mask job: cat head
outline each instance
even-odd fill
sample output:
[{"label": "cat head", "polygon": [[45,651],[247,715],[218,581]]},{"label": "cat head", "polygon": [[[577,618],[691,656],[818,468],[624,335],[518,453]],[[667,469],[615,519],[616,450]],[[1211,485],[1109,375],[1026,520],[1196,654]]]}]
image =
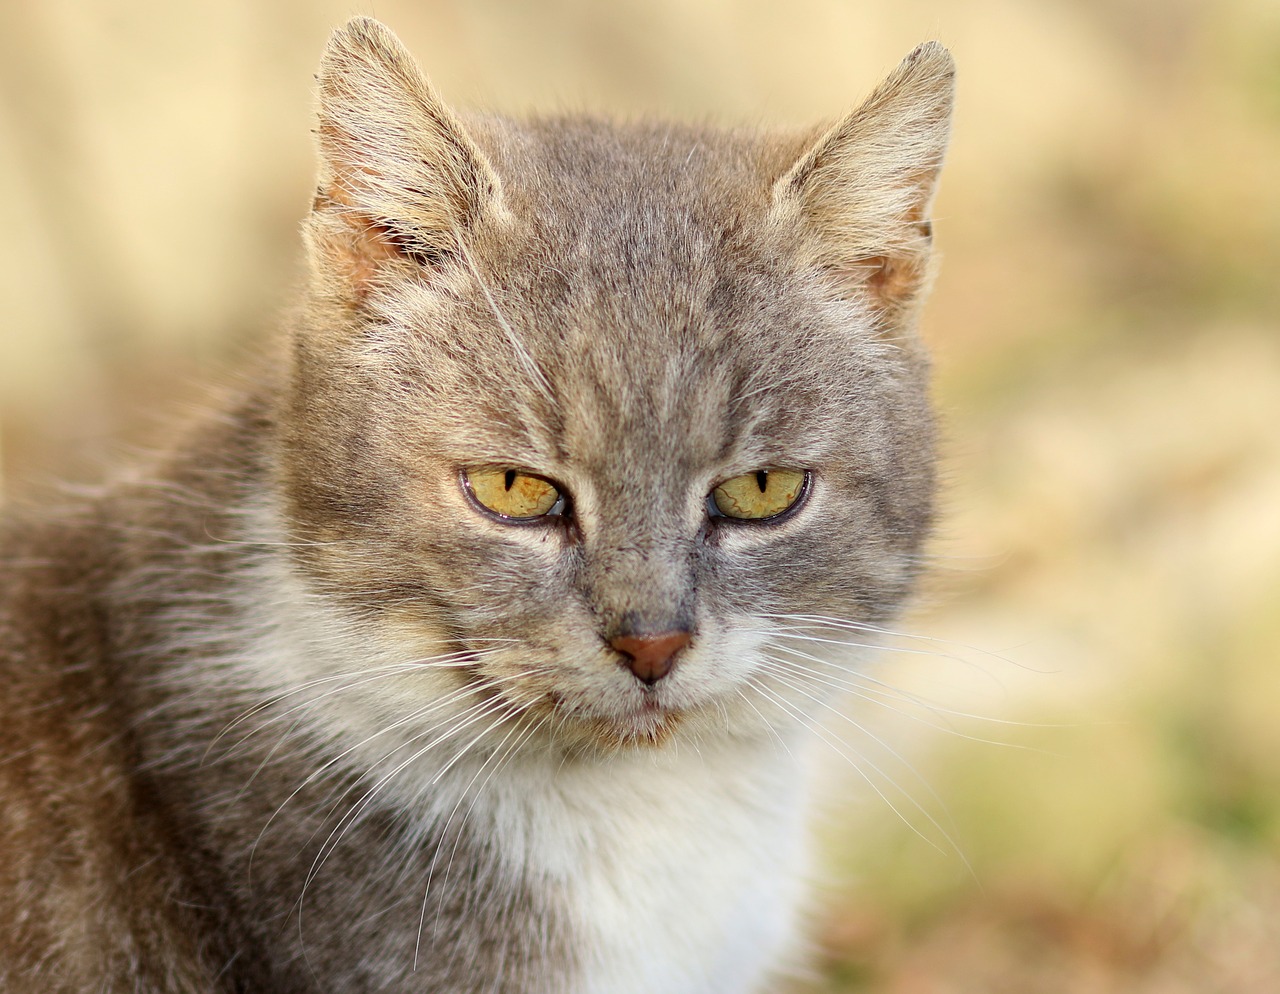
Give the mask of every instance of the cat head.
[{"label": "cat head", "polygon": [[790,134],[578,118],[458,117],[442,103],[395,37],[377,22],[359,18],[335,33],[320,67],[320,187],[305,229],[311,267],[307,306],[294,334],[290,385],[282,413],[281,495],[298,571],[318,597],[380,657],[424,662],[394,683],[399,700],[494,701],[495,715],[573,746],[663,742],[673,734],[761,734],[807,710],[794,682],[784,678],[785,635],[819,616],[861,624],[884,622],[907,595],[928,524],[933,486],[932,422],[915,318],[929,277],[930,205],[947,138],[953,83],[951,56],[936,43],[916,49],[855,112],[831,128]]}]

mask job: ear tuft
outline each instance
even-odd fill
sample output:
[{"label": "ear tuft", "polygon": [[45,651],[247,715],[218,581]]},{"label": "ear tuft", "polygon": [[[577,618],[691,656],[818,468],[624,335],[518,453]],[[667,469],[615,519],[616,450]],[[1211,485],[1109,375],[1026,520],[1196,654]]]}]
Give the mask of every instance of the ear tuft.
[{"label": "ear tuft", "polygon": [[391,31],[371,18],[354,18],[332,35],[318,71],[320,171],[315,215],[342,224],[318,224],[314,243],[331,258],[335,249],[358,295],[380,265],[389,260],[406,260],[428,266],[457,251],[468,230],[488,211],[499,209],[501,193],[497,175],[458,121],[436,94],[409,53]]},{"label": "ear tuft", "polygon": [[866,295],[881,308],[894,313],[911,304],[926,281],[931,231],[929,212],[948,141],[956,70],[949,51],[936,41],[924,43],[911,52],[858,109],[819,138],[774,185],[774,211],[783,218],[799,216],[812,233],[818,260],[850,292]]}]

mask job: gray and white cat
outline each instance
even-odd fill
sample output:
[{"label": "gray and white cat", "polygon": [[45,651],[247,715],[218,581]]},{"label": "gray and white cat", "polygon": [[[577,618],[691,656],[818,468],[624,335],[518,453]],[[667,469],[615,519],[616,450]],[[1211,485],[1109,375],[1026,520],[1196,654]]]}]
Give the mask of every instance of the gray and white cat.
[{"label": "gray and white cat", "polygon": [[455,117],[386,28],[362,18],[336,32],[320,66],[320,186],[305,230],[311,281],[287,339],[224,406],[201,420],[155,465],[72,509],[11,514],[0,538],[0,988],[7,992],[526,992],[530,994],[697,994],[759,990],[789,964],[801,894],[806,727],[854,657],[813,637],[885,623],[908,595],[930,516],[934,458],[925,361],[914,330],[929,271],[931,201],[947,138],[954,65],[939,44],[918,47],[857,111],[833,127],[789,134],[574,118]]}]

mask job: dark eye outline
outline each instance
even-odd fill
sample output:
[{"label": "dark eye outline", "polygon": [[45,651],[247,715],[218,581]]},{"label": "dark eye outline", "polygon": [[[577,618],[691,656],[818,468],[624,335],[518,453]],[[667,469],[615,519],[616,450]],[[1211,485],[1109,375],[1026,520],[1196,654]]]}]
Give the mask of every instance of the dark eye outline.
[{"label": "dark eye outline", "polygon": [[[714,491],[723,484],[723,480],[715,484],[708,493],[705,499],[705,506],[709,517],[717,524],[726,523],[735,526],[749,526],[781,524],[795,515],[806,502],[812,489],[813,471],[805,468],[800,490],[792,503],[775,514],[760,518],[740,518],[728,515],[721,511],[715,502]],[[737,474],[734,476],[741,476],[749,474]],[[772,467],[776,469],[789,467]]]},{"label": "dark eye outline", "polygon": [[557,497],[551,508],[542,514],[522,517],[501,514],[484,504],[476,495],[467,474],[469,469],[473,471],[488,468],[487,467],[459,467],[458,474],[460,487],[472,506],[484,516],[499,523],[515,526],[535,526],[551,524],[569,518],[572,512],[572,506],[566,489],[545,475],[511,467],[504,467],[505,472],[534,477],[544,481],[556,490]]}]

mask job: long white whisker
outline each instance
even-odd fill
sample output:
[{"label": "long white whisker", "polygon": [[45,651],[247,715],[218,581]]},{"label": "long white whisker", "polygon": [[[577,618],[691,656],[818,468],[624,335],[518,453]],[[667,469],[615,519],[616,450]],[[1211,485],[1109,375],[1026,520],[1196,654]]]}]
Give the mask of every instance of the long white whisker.
[{"label": "long white whisker", "polygon": [[528,351],[510,323],[500,309],[489,287],[483,278],[470,252],[466,247],[467,241],[460,237],[458,243],[462,247],[460,254],[482,293],[490,310],[496,319],[518,360],[532,379],[535,387],[549,403],[555,405],[555,395],[551,385]]},{"label": "long white whisker", "polygon": [[[464,829],[485,787],[506,761],[535,731],[546,719],[544,718],[528,727],[509,747],[507,743],[520,727],[517,721],[463,789],[458,800],[440,831],[438,840],[429,865],[420,912],[419,924],[413,959],[413,970],[417,969],[425,923],[426,910],[431,890],[431,885],[441,848],[447,838],[450,826],[467,795],[493,758],[501,756],[477,791],[464,815],[450,853],[443,885],[447,889],[449,876]],[[519,718],[540,699],[535,697],[517,708],[507,717]],[[437,908],[437,932],[441,908]]]},{"label": "long white whisker", "polygon": [[[862,632],[889,637],[959,649],[1006,664],[1026,669],[1027,667],[997,652],[959,641],[899,631],[875,624],[821,615],[764,613],[760,616],[773,620],[794,621],[810,627],[821,627]],[[951,654],[939,653],[940,658],[954,659],[967,665],[973,665],[970,660]]]},{"label": "long white whisker", "polygon": [[959,657],[927,649],[907,648],[891,646],[876,642],[863,642],[813,635],[801,630],[775,627],[770,629],[771,636],[818,644],[910,655],[920,655],[938,658],[952,659],[959,662],[967,662]]},{"label": "long white whisker", "polygon": [[[830,668],[834,672],[824,674],[788,660],[776,660],[796,669],[813,675],[813,679],[835,689],[888,708],[914,720],[925,721],[917,716],[893,706],[899,703],[910,704],[941,718],[952,717],[998,725],[1035,728],[1053,727],[1040,723],[1026,722],[946,708],[858,670],[848,669],[833,661],[789,646],[774,644],[771,649]],[[969,735],[958,730],[948,723],[938,724],[923,722],[929,726],[977,742],[1012,748],[1028,748],[1011,743]]]},{"label": "long white whisker", "polygon": [[[484,731],[469,743],[468,748],[495,728],[506,718],[504,701],[500,698],[481,702],[475,713],[451,727],[440,737],[430,741],[381,777],[342,817],[318,850],[305,879],[298,903],[299,930],[301,930],[302,909],[307,889],[329,857],[341,843],[346,833],[387,785],[405,769],[432,749],[481,719],[498,714],[497,719],[486,727]],[[430,729],[414,737],[410,742],[430,734]],[[407,744],[406,742],[386,756],[384,760]],[[458,759],[456,754],[450,765]]]},{"label": "long white whisker", "polygon": [[[414,709],[394,722],[381,728],[329,759],[313,772],[278,805],[261,830],[253,846],[254,851],[276,818],[298,794],[344,760],[348,756],[388,733],[450,706],[462,699],[500,684],[523,678],[532,670],[522,674],[511,674],[504,677],[490,679],[481,684],[460,688],[443,697],[432,700],[420,707]],[[384,755],[378,763],[383,763],[397,752],[436,730],[440,726],[434,726],[415,735],[405,742],[401,743]],[[489,701],[482,700],[451,716],[448,720],[456,721],[484,707]],[[334,802],[334,808],[354,788],[354,784]]]},{"label": "long white whisker", "polygon": [[[790,688],[826,711],[848,723],[859,732],[866,736],[901,764],[930,795],[936,803],[945,808],[945,804],[925,777],[904,757],[881,737],[853,718],[816,696],[807,692],[804,687],[780,674],[777,667],[773,672],[774,678],[783,685]],[[876,772],[894,782],[877,767]]]},{"label": "long white whisker", "polygon": [[[433,701],[413,710],[390,725],[384,727],[325,761],[321,766],[306,777],[276,808],[264,824],[251,848],[250,859],[250,871],[252,867],[253,854],[275,820],[299,793],[333,769],[346,757],[387,733],[421,718],[466,696],[471,688],[467,688],[451,695],[445,699]],[[434,730],[438,725],[431,728],[392,748],[370,769],[374,768],[408,745]],[[325,822],[343,800],[360,782],[364,775],[353,782],[333,803],[325,817]],[[477,702],[459,713],[465,715],[482,706],[485,702]],[[449,720],[454,720],[460,715],[451,715]]]},{"label": "long white whisker", "polygon": [[[368,667],[325,676],[308,682],[281,693],[246,710],[230,722],[214,737],[206,751],[206,755],[227,734],[238,725],[254,715],[271,708],[285,700],[315,687],[354,677],[366,678],[340,688],[332,693],[340,693],[348,689],[401,673],[434,668],[466,668],[479,659],[500,651],[500,649],[487,649],[470,652],[462,651],[424,659],[393,663],[375,667]],[[300,707],[305,707],[321,697],[304,702]],[[287,711],[280,718],[293,712]]]},{"label": "long white whisker", "polygon": [[[348,811],[334,831],[342,827],[342,822],[357,817],[390,780],[427,752],[452,738],[457,734],[484,718],[502,711],[509,706],[503,698],[497,697],[480,701],[451,718],[456,722],[439,737],[432,740],[382,777],[365,795],[357,805]],[[432,778],[430,783],[435,784],[476,743],[500,723],[501,719],[485,729],[452,757]],[[384,762],[397,752],[437,730],[435,726],[418,733],[385,755],[380,762]],[[510,674],[505,677],[489,681],[470,689],[478,691],[489,689],[496,684],[526,677],[526,674]],[[333,838],[332,832],[317,857],[317,860]],[[334,845],[341,841],[340,835]]]},{"label": "long white whisker", "polygon": [[766,729],[787,754],[795,759],[789,747],[771,723],[750,699],[743,689],[737,687],[736,692],[739,698],[759,716]]},{"label": "long white whisker", "polygon": [[[890,809],[904,825],[936,851],[945,854],[945,850],[921,831],[894,803],[860,763],[855,761],[829,733],[780,696],[774,693],[753,678],[748,681],[761,695],[789,714],[816,735],[849,765]],[[923,806],[908,793],[903,792],[904,797],[939,833],[970,872],[974,872],[970,863],[952,837]],[[870,769],[889,783],[897,784],[878,767],[860,754],[859,759],[868,765]]]}]

